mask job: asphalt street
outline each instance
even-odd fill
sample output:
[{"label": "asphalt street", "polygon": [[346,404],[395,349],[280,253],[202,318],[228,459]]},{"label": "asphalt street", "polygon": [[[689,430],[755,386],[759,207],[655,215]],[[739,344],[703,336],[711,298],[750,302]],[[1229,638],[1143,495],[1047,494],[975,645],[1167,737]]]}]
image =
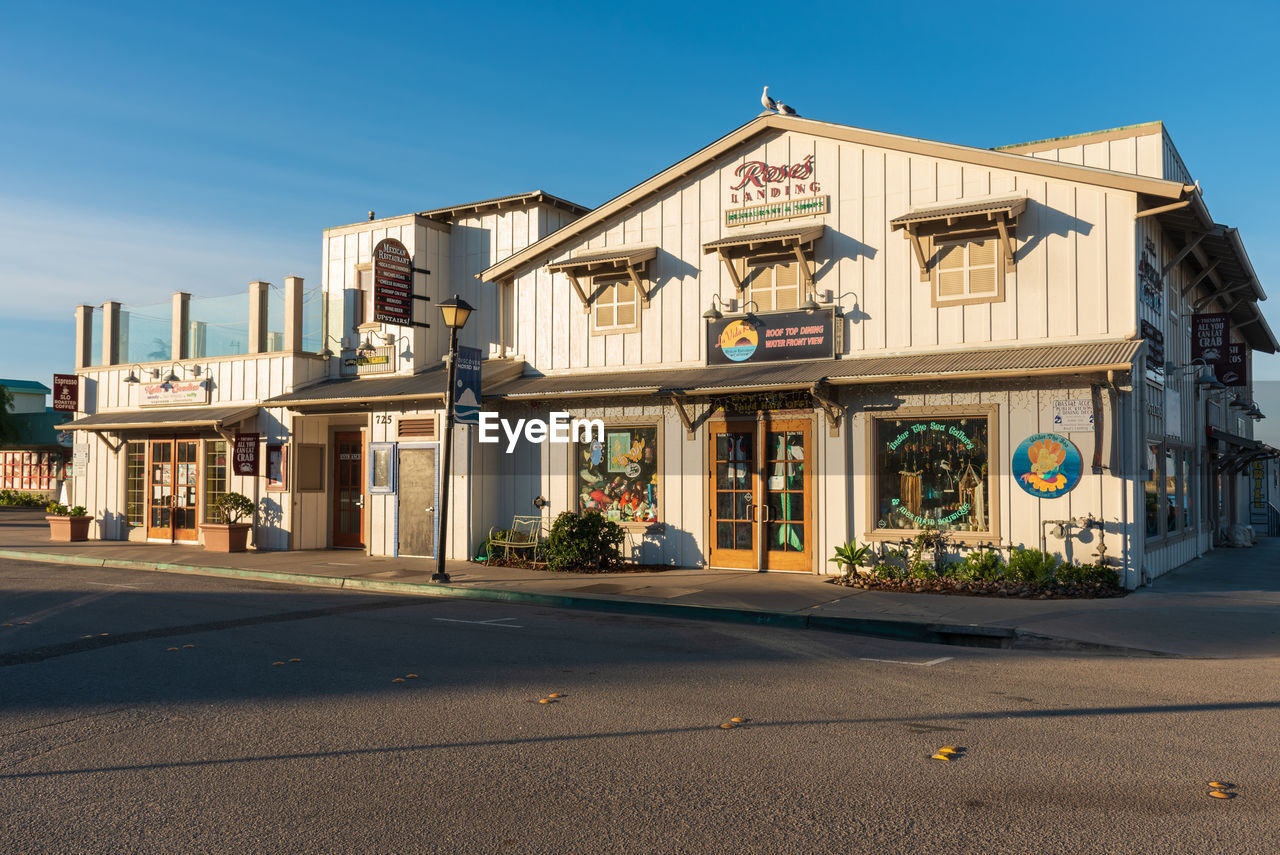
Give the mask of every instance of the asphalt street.
[{"label": "asphalt street", "polygon": [[[606,852],[1275,853],[1280,835],[1280,662],[1108,657],[923,645],[820,632],[660,619],[493,603],[324,591],[264,583],[10,561],[0,571],[0,852],[438,852],[601,853]],[[1231,782],[1234,798],[1210,799],[1208,781]],[[949,762],[930,758],[947,744],[958,748]]]}]

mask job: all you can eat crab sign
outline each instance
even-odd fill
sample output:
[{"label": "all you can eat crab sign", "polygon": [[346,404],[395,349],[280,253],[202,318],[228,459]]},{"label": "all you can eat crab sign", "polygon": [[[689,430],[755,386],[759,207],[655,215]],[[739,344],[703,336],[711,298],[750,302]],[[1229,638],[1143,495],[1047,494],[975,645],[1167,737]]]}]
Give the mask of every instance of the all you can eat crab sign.
[{"label": "all you can eat crab sign", "polygon": [[1014,479],[1025,492],[1038,498],[1055,498],[1070,492],[1079,482],[1082,471],[1082,459],[1079,451],[1070,439],[1058,434],[1041,433],[1032,435],[1023,440],[1014,452],[1011,466]]}]

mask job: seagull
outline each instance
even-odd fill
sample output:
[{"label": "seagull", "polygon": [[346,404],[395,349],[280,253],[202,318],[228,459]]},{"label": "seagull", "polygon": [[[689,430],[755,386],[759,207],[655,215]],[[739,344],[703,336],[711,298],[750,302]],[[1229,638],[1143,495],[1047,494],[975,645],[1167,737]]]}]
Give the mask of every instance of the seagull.
[{"label": "seagull", "polygon": [[765,109],[769,111],[775,111],[777,108],[777,104],[768,94],[768,87],[766,84],[761,98],[761,102]]},{"label": "seagull", "polygon": [[776,102],[776,110],[781,115],[794,116],[798,116],[798,113],[791,107],[780,101]]}]

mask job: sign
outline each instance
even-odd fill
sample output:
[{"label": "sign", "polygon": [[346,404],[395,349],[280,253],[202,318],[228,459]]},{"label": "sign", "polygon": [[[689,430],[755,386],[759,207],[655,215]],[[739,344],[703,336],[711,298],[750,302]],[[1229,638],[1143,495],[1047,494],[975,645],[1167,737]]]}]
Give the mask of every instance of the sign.
[{"label": "sign", "polygon": [[87,465],[89,457],[89,443],[76,443],[73,448],[73,462],[78,468]]},{"label": "sign", "polygon": [[140,406],[186,406],[207,404],[209,400],[209,391],[203,381],[192,381],[141,385]]},{"label": "sign", "polygon": [[743,162],[736,168],[730,181],[728,204],[736,207],[725,211],[725,226],[735,226],[803,216],[826,214],[829,210],[829,196],[821,195],[822,186],[815,178],[815,156],[811,154],[797,163],[776,165],[757,160]]},{"label": "sign", "polygon": [[1247,345],[1240,343],[1231,343],[1227,345],[1225,358],[1215,365],[1215,375],[1220,382],[1229,387],[1242,387],[1248,385],[1248,374]]},{"label": "sign", "polygon": [[380,241],[375,247],[373,253],[374,300],[373,321],[408,326],[413,324],[413,282],[412,259],[406,247],[398,240],[388,238]]},{"label": "sign", "polygon": [[1154,241],[1146,237],[1137,270],[1138,279],[1142,287],[1140,301],[1158,315],[1162,314],[1163,308],[1163,282],[1156,259],[1156,247]]},{"label": "sign", "polygon": [[257,476],[259,469],[259,449],[260,433],[238,433],[234,435],[233,450],[233,473],[239,476]]},{"label": "sign", "polygon": [[1165,436],[1181,439],[1182,415],[1180,392],[1171,386],[1165,390],[1164,422],[1165,426]]},{"label": "sign", "polygon": [[1268,521],[1267,511],[1269,502],[1267,472],[1267,460],[1253,460],[1250,465],[1250,496],[1249,503],[1251,524],[1265,526]]},{"label": "sign", "polygon": [[1163,332],[1144,319],[1141,323],[1142,337],[1147,340],[1146,378],[1163,384],[1165,356]]},{"label": "sign", "polygon": [[346,376],[391,373],[395,370],[394,361],[394,347],[388,345],[365,350],[344,351],[342,356],[341,373]]},{"label": "sign", "polygon": [[455,382],[455,421],[459,424],[479,424],[479,417],[481,406],[481,365],[482,351],[478,348],[459,346],[457,355],[458,361]]},{"label": "sign", "polygon": [[74,411],[78,410],[79,394],[79,376],[72,374],[54,374],[53,381],[53,395],[52,408],[56,411]]},{"label": "sign", "polygon": [[1011,469],[1016,481],[1025,492],[1038,498],[1055,498],[1070,492],[1080,480],[1082,469],[1082,458],[1076,446],[1065,436],[1051,433],[1033,434],[1023,440],[1014,452]]},{"label": "sign", "polygon": [[811,197],[780,201],[771,203],[724,210],[724,222],[726,226],[734,226],[825,214],[829,212],[829,195],[820,195]]},{"label": "sign", "polygon": [[833,307],[813,312],[793,311],[723,318],[707,321],[707,365],[753,364],[780,361],[831,359],[840,349],[839,337],[843,329],[843,318],[836,315]]},{"label": "sign", "polygon": [[1192,314],[1192,361],[1200,360],[1212,369],[1226,358],[1229,341],[1230,326],[1228,313],[1214,313]]},{"label": "sign", "polygon": [[1053,400],[1053,423],[1055,430],[1066,432],[1091,432],[1095,430],[1093,403],[1092,399]]}]

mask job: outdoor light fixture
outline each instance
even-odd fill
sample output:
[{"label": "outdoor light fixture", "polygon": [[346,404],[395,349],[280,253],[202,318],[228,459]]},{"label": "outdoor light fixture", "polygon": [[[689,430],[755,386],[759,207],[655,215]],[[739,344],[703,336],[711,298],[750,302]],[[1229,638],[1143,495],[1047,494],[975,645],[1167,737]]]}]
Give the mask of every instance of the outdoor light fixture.
[{"label": "outdoor light fixture", "polygon": [[1230,407],[1236,409],[1247,410],[1248,406],[1238,394],[1232,398],[1229,404]]},{"label": "outdoor light fixture", "polygon": [[750,317],[754,317],[754,312],[746,307],[750,306],[754,306],[756,311],[759,311],[760,307],[754,300],[749,300],[743,304],[742,309],[746,316]]},{"label": "outdoor light fixture", "polygon": [[804,311],[808,314],[812,314],[819,310],[820,306],[810,295],[800,306],[800,309]]},{"label": "outdoor light fixture", "polygon": [[129,384],[137,384],[141,382],[137,374],[142,371],[140,365],[134,364],[127,375],[123,378],[123,382]]},{"label": "outdoor light fixture", "polygon": [[441,470],[442,491],[439,503],[439,527],[440,535],[436,558],[436,571],[431,578],[435,583],[448,583],[451,579],[445,568],[448,537],[448,507],[450,491],[450,477],[453,431],[455,423],[455,406],[457,375],[458,332],[466,323],[474,308],[456,294],[438,305],[444,322],[450,331],[446,393],[446,421],[443,442],[443,462]]},{"label": "outdoor light fixture", "polygon": [[329,346],[329,342],[337,343],[341,349],[343,340],[325,333],[324,340],[324,346],[322,350],[318,352],[318,356],[323,360],[328,361],[336,355],[334,351]]},{"label": "outdoor light fixture", "polygon": [[705,320],[716,321],[720,320],[724,317],[722,313],[717,307],[717,303],[725,305],[718,294],[713,294],[710,308],[701,315]]}]

